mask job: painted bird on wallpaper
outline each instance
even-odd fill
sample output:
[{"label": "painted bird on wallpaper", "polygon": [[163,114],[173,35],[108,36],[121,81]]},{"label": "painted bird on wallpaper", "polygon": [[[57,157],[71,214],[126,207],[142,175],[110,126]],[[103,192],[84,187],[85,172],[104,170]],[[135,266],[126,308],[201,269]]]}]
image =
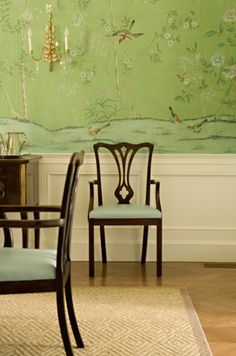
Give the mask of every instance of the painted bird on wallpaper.
[{"label": "painted bird on wallpaper", "polygon": [[119,43],[126,42],[124,41],[130,40],[134,38],[137,38],[144,34],[145,33],[132,33],[131,31],[135,23],[135,20],[133,19],[128,27],[129,28],[124,28],[114,32],[114,33],[111,34],[111,36],[118,36],[119,38]]},{"label": "painted bird on wallpaper", "polygon": [[184,73],[182,74],[177,74],[177,76],[181,82],[187,83],[189,80],[186,74]]},{"label": "painted bird on wallpaper", "polygon": [[199,133],[201,131],[202,127],[205,123],[209,122],[208,119],[204,119],[203,121],[197,124],[192,125],[188,125],[187,128],[190,129],[195,133]]},{"label": "painted bird on wallpaper", "polygon": [[176,112],[175,113],[173,109],[170,105],[169,108],[171,115],[171,121],[174,123],[181,123],[182,121],[179,116]]},{"label": "painted bird on wallpaper", "polygon": [[102,125],[97,124],[99,125],[92,125],[88,127],[88,133],[90,137],[95,138],[96,138],[97,135],[105,128],[111,125],[109,124],[111,123],[106,123]]}]

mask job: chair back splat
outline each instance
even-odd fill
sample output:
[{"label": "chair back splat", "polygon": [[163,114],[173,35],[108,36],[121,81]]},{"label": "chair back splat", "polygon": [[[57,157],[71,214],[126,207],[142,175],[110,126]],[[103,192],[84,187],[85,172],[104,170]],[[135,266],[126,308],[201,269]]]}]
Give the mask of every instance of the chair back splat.
[{"label": "chair back splat", "polygon": [[150,203],[150,184],[147,183],[150,181],[151,167],[151,163],[154,145],[147,142],[139,144],[132,144],[125,142],[120,143],[114,144],[98,143],[94,145],[94,150],[95,154],[97,171],[98,191],[98,197],[99,205],[102,205],[102,192],[100,160],[99,149],[102,148],[108,150],[113,156],[117,166],[118,174],[118,183],[116,188],[114,194],[117,199],[119,204],[129,204],[134,194],[133,188],[130,183],[130,172],[132,163],[135,156],[138,152],[144,149],[148,150],[147,172],[146,181],[146,194],[145,203],[148,204]]},{"label": "chair back splat", "polygon": [[[143,241],[141,262],[144,263],[146,259],[148,232],[148,225],[156,225],[158,230],[157,239],[157,275],[161,277],[162,271],[162,216],[159,189],[160,191],[160,182],[151,179],[151,168],[154,145],[148,142],[135,144],[126,142],[111,144],[99,142],[93,145],[95,155],[97,174],[97,179],[89,183],[90,191],[90,196],[88,213],[89,231],[89,273],[90,277],[94,277],[94,227],[99,225],[100,229],[101,249],[103,263],[107,263],[105,239],[105,225],[143,225]],[[104,185],[102,181],[104,177],[101,167],[103,163],[101,156],[102,152],[110,153],[114,160],[115,165],[117,169],[118,182],[114,189],[113,194],[118,203],[114,204],[107,204],[104,200],[104,195],[103,193]],[[132,198],[134,197],[135,191],[131,184],[131,168],[134,163],[134,159],[137,153],[146,154],[146,160],[143,164],[142,170],[146,175],[144,202],[140,202],[132,203]],[[155,197],[156,207],[150,206],[151,184],[155,184]],[[98,206],[94,205],[94,187],[97,186]],[[109,186],[109,192],[112,196],[112,190]]]},{"label": "chair back splat", "polygon": [[[72,356],[73,352],[70,340],[67,324],[66,307],[77,347],[83,348],[84,346],[77,323],[73,305],[71,279],[71,262],[70,255],[71,235],[74,207],[78,183],[78,177],[80,166],[82,165],[84,156],[83,152],[75,152],[71,156],[67,171],[61,205],[39,205],[35,206],[23,205],[0,205],[0,227],[3,231],[5,240],[3,247],[0,248],[0,294],[44,292],[56,292],[57,312],[60,329],[65,351],[67,356]],[[43,229],[58,228],[57,245],[57,250],[20,248],[13,248],[13,237],[12,232],[15,228],[39,230]],[[7,213],[18,213],[19,219],[7,219]],[[54,218],[47,219],[40,216],[41,213],[49,213],[57,216]],[[22,214],[28,216],[28,214],[33,215],[34,219],[21,219]]]}]

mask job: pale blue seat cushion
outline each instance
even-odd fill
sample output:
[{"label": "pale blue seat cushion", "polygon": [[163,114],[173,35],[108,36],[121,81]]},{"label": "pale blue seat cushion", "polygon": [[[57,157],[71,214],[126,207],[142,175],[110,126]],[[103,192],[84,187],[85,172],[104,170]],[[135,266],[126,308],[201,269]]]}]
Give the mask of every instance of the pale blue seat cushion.
[{"label": "pale blue seat cushion", "polygon": [[136,219],[143,218],[161,218],[161,212],[155,208],[147,205],[141,205],[121,204],[116,204],[112,205],[104,205],[96,207],[95,209],[90,212],[89,217],[89,218],[94,219],[111,219],[115,218],[119,219],[132,218]]},{"label": "pale blue seat cushion", "polygon": [[31,249],[15,248],[0,248],[0,281],[13,281],[34,280],[55,279],[56,275],[56,261],[57,251],[55,250]]}]

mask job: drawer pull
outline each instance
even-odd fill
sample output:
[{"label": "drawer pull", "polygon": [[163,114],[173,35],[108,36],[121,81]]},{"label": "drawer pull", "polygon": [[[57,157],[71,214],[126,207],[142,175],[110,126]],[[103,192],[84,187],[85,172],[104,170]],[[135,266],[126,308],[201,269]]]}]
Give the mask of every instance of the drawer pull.
[{"label": "drawer pull", "polygon": [[5,195],[5,186],[1,181],[0,183],[0,199],[2,199]]}]

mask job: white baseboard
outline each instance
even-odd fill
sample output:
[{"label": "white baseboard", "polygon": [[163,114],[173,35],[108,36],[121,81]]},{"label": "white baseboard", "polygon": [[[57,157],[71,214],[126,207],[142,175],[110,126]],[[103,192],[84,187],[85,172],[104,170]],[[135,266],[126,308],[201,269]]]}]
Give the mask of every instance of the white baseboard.
[{"label": "white baseboard", "polygon": [[[232,228],[214,228],[208,227],[208,229],[194,227],[178,229],[171,228],[163,228],[163,261],[210,261],[235,262],[236,258],[236,229]],[[142,242],[142,238],[141,229],[120,229],[119,236],[114,227],[106,230],[106,240],[108,260],[113,261],[140,261]],[[84,261],[88,261],[88,240],[87,231],[85,230],[78,230],[73,232],[72,255],[72,260]],[[154,228],[149,233],[149,237],[147,253],[147,261],[156,261],[156,238]],[[95,236],[95,260],[101,260],[101,251],[98,230]]]}]

